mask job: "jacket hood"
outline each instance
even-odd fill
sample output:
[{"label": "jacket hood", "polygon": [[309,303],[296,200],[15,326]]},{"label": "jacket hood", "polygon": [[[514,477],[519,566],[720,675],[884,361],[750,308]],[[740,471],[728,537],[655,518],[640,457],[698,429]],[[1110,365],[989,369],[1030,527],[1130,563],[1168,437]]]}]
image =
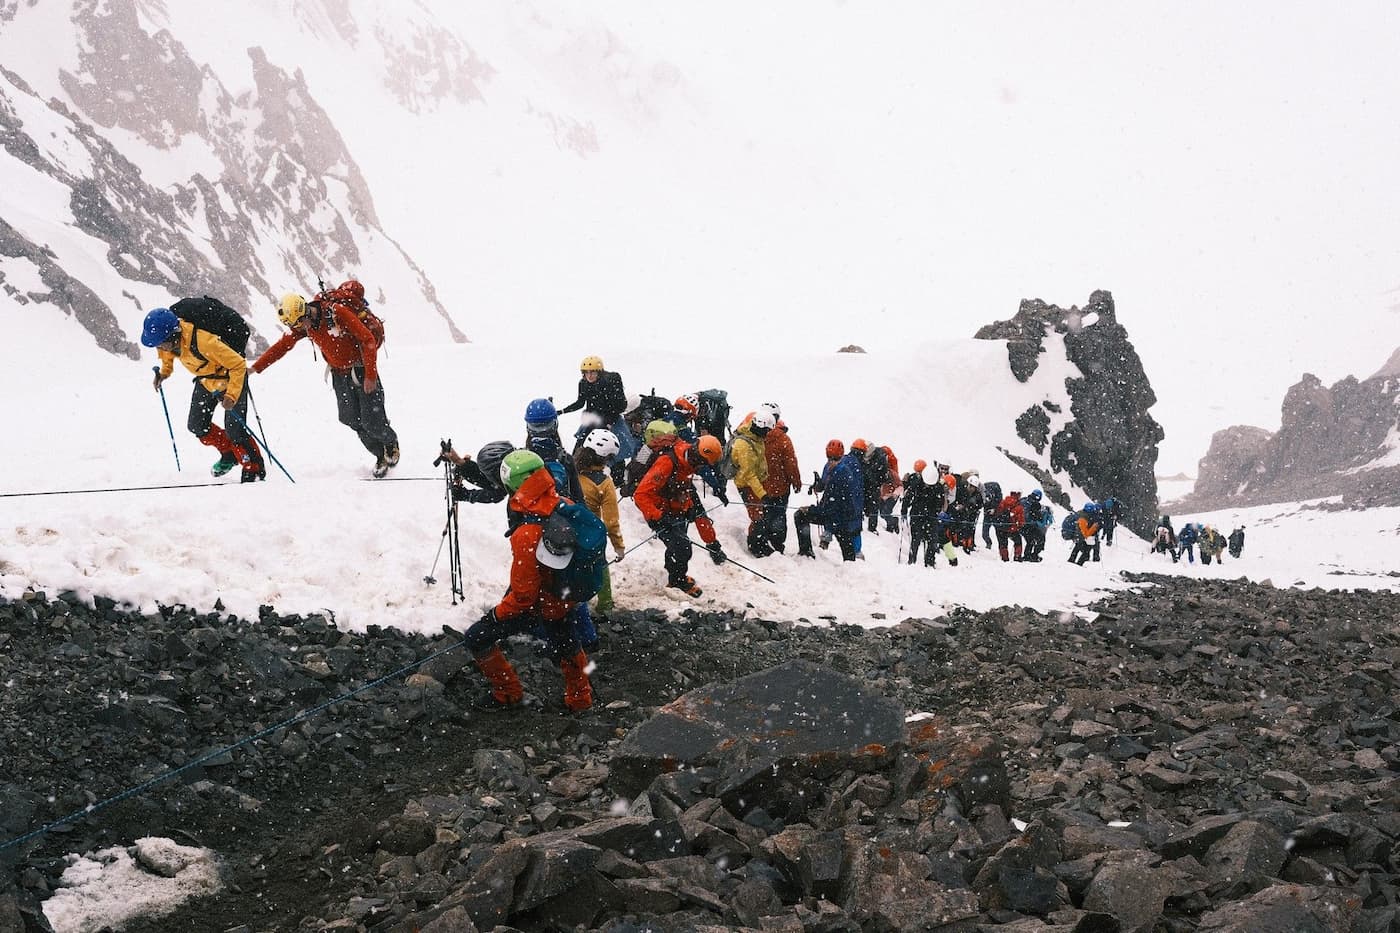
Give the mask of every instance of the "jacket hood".
[{"label": "jacket hood", "polygon": [[556,491],[553,475],[547,467],[533,472],[510,498],[510,507],[522,513],[545,517],[549,515],[559,503],[560,497]]}]

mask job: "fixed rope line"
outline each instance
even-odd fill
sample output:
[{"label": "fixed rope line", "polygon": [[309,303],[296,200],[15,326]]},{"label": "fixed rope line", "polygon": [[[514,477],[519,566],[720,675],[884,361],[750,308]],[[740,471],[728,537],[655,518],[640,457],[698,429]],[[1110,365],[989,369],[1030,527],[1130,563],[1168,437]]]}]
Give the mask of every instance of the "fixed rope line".
[{"label": "fixed rope line", "polygon": [[[236,482],[215,482],[124,487],[35,491],[0,493],[0,498],[50,496],[160,490],[225,486],[236,487],[242,485]],[[440,478],[428,477],[389,477],[377,479],[369,477],[357,477],[359,481],[376,483],[395,482],[413,482],[440,481]]]},{"label": "fixed rope line", "polygon": [[25,834],[0,844],[0,853],[46,834],[56,828],[120,802],[140,795],[154,787],[179,775],[188,770],[320,714],[331,707],[399,676],[443,655],[467,645],[464,639],[341,695],[220,749],[205,754],[196,759],[67,815]]}]

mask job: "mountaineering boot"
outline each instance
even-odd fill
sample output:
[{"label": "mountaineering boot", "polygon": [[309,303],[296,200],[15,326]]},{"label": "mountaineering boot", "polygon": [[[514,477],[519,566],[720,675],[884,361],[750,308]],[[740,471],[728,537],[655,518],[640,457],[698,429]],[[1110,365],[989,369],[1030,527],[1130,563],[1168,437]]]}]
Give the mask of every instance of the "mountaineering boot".
[{"label": "mountaineering boot", "polygon": [[258,448],[256,441],[250,437],[245,445],[234,448],[242,468],[241,483],[247,483],[266,479],[265,463]]},{"label": "mountaineering boot", "polygon": [[572,657],[561,659],[560,666],[564,681],[564,704],[571,712],[582,712],[590,709],[593,703],[593,693],[588,673],[590,663],[586,652],[580,651]]},{"label": "mountaineering boot", "polygon": [[396,442],[385,446],[383,459],[390,468],[397,466],[400,460],[400,451],[399,446]]},{"label": "mountaineering boot", "polygon": [[215,477],[221,477],[231,471],[238,463],[238,458],[234,452],[229,451],[222,454],[218,460],[210,468],[211,474]]},{"label": "mountaineering boot", "polygon": [[382,452],[377,459],[372,471],[372,476],[377,479],[385,477],[391,466]]},{"label": "mountaineering boot", "polygon": [[714,541],[707,545],[706,547],[710,554],[713,563],[717,565],[723,564],[727,559],[720,542]]},{"label": "mountaineering boot", "polygon": [[492,688],[488,694],[496,707],[506,707],[520,704],[524,694],[523,688],[513,667],[497,645],[486,654],[473,658]]},{"label": "mountaineering boot", "polygon": [[667,588],[673,588],[679,590],[692,598],[701,596],[703,591],[689,575],[670,579],[667,584]]},{"label": "mountaineering boot", "polygon": [[811,558],[815,559],[815,555],[810,546],[810,545],[804,547],[800,546],[796,556]]}]

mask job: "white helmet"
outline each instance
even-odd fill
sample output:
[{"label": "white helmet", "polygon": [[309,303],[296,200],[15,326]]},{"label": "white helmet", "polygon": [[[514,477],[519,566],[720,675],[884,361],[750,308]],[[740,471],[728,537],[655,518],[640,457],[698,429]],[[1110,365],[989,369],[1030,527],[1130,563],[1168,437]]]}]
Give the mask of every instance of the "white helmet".
[{"label": "white helmet", "polygon": [[760,409],[767,409],[772,413],[775,423],[782,418],[781,408],[777,402],[763,402],[757,407]]},{"label": "white helmet", "polygon": [[777,422],[777,418],[773,411],[765,407],[760,406],[751,419],[751,425],[755,428],[766,430],[774,428]]},{"label": "white helmet", "polygon": [[584,411],[580,417],[580,426],[586,428],[598,428],[604,426],[604,419],[600,413],[589,411]]},{"label": "white helmet", "polygon": [[930,486],[936,486],[942,481],[936,465],[927,465],[922,471],[920,475],[924,483]]},{"label": "white helmet", "polygon": [[605,429],[593,429],[584,439],[583,446],[593,451],[604,459],[617,455],[620,449],[619,441],[613,432]]}]

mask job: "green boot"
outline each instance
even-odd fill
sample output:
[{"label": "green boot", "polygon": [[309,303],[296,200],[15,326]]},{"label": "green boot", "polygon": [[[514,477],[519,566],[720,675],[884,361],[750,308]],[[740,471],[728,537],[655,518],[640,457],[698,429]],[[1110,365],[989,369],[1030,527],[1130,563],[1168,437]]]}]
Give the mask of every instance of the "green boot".
[{"label": "green boot", "polygon": [[614,603],[611,590],[611,581],[609,568],[605,567],[604,570],[602,584],[597,594],[595,607],[598,612],[608,613],[614,609]]}]

